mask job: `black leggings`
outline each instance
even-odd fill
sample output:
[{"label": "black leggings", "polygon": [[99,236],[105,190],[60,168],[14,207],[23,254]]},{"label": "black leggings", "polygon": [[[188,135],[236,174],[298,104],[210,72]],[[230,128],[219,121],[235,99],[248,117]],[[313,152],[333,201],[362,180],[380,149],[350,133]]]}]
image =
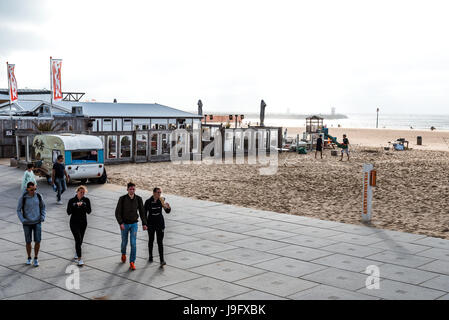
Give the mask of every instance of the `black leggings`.
[{"label": "black leggings", "polygon": [[81,258],[82,257],[82,253],[81,246],[83,242],[84,235],[87,227],[87,222],[84,222],[70,221],[70,228],[73,235],[74,236],[76,253],[79,258]]},{"label": "black leggings", "polygon": [[161,263],[163,260],[164,262],[163,255],[163,245],[164,229],[152,227],[153,226],[149,226],[148,228],[149,242],[148,240],[149,255],[152,259],[153,254],[151,253],[153,252],[154,234],[156,233],[158,248],[159,255]]}]

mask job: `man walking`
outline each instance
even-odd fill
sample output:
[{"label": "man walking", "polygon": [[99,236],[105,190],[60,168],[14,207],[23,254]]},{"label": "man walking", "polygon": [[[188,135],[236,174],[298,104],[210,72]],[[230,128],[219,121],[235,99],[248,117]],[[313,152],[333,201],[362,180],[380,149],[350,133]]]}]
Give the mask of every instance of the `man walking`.
[{"label": "man walking", "polygon": [[52,185],[56,185],[57,190],[57,204],[58,204],[62,205],[61,196],[67,188],[66,182],[69,182],[69,177],[65,168],[64,159],[63,155],[58,155],[57,160],[54,164],[53,166],[52,173]]},{"label": "man walking", "polygon": [[163,254],[163,241],[165,225],[164,219],[162,213],[162,208],[166,213],[170,213],[171,209],[170,205],[165,200],[161,195],[161,188],[154,188],[153,192],[153,196],[146,200],[144,207],[148,230],[149,240],[148,244],[149,252],[149,262],[153,262],[153,252],[154,234],[156,233],[160,263],[161,267],[166,265]]},{"label": "man walking", "polygon": [[26,188],[27,192],[22,195],[19,199],[17,209],[17,214],[23,226],[25,237],[26,249],[28,257],[26,262],[27,266],[32,264],[31,255],[31,243],[34,239],[34,259],[33,263],[34,267],[39,267],[38,256],[41,239],[41,223],[45,221],[46,211],[45,204],[41,195],[36,192],[36,185],[32,182],[28,182]]},{"label": "man walking", "polygon": [[128,193],[125,195],[120,197],[117,204],[115,214],[117,221],[120,226],[122,239],[121,246],[121,251],[122,255],[121,260],[124,264],[126,261],[126,252],[128,240],[128,234],[130,234],[131,251],[130,256],[130,269],[135,271],[136,249],[136,245],[138,226],[138,221],[139,215],[142,221],[143,229],[147,230],[147,225],[142,198],[135,194],[135,184],[129,181],[127,188]]}]

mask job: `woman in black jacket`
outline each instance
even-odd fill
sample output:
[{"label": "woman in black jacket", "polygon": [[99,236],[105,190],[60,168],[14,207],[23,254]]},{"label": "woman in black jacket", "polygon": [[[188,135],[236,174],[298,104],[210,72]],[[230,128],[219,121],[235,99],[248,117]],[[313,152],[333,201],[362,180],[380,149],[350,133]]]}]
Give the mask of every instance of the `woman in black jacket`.
[{"label": "woman in black jacket", "polygon": [[147,229],[149,237],[148,248],[149,246],[149,262],[153,262],[153,252],[154,234],[156,233],[159,254],[160,262],[161,267],[166,264],[163,254],[163,239],[164,235],[165,223],[162,213],[162,208],[166,213],[170,213],[171,209],[170,205],[165,200],[161,195],[161,188],[154,188],[153,192],[153,196],[146,200],[144,205],[145,215],[147,218]]},{"label": "woman in black jacket", "polygon": [[74,237],[75,241],[75,247],[76,251],[75,260],[78,264],[78,266],[83,266],[82,254],[81,247],[87,225],[87,214],[91,214],[91,207],[90,200],[84,196],[87,192],[87,188],[84,186],[79,186],[76,191],[76,196],[68,201],[67,212],[71,217],[70,220],[70,228]]}]

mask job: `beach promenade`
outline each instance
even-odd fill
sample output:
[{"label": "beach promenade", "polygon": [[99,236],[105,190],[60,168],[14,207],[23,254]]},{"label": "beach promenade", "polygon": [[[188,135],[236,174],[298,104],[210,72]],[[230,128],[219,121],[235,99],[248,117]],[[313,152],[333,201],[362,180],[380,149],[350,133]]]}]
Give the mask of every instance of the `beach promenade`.
[{"label": "beach promenade", "polygon": [[[80,287],[71,289],[66,286],[67,279],[75,250],[66,209],[67,200],[74,195],[74,185],[63,195],[64,206],[57,205],[54,192],[43,179],[38,179],[38,192],[42,194],[47,206],[47,218],[42,227],[42,242],[38,268],[25,265],[26,257],[23,230],[16,214],[22,170],[0,164],[0,299],[248,299],[260,300],[279,299],[449,299],[449,241],[425,236],[340,223],[191,199],[172,195],[165,195],[173,210],[166,218],[165,248],[167,265],[160,270],[157,256],[152,264],[147,262],[147,234],[139,224],[136,271],[130,271],[127,264],[120,263],[120,230],[113,213],[119,196],[126,193],[125,187],[113,185],[88,185],[93,211],[89,218],[83,249],[85,266],[79,269]],[[366,268],[378,268],[380,279],[379,289],[366,289]],[[137,193],[147,199],[150,193],[137,187]],[[154,254],[158,250],[155,243]]]}]

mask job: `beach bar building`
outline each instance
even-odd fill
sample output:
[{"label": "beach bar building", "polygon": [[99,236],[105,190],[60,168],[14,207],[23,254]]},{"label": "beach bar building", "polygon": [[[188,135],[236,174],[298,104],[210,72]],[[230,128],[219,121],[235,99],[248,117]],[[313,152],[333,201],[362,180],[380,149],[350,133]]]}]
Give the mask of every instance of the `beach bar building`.
[{"label": "beach bar building", "polygon": [[[205,115],[186,112],[182,110],[155,103],[82,102],[78,101],[84,93],[63,93],[64,99],[52,104],[49,100],[49,92],[45,90],[28,90],[31,94],[19,94],[19,100],[11,104],[6,96],[4,102],[0,104],[0,158],[15,158],[19,165],[32,161],[34,153],[32,142],[35,135],[48,133],[55,134],[67,133],[88,134],[98,136],[103,141],[106,164],[134,162],[147,162],[170,161],[172,148],[177,144],[182,144],[192,160],[202,159],[204,148],[214,140],[215,132],[220,130],[222,150],[236,154],[240,152],[248,153],[248,136],[240,129],[234,128],[226,129],[219,125],[201,123]],[[254,127],[258,131],[263,130],[264,149],[269,150],[273,145],[272,140],[278,138],[278,148],[281,141],[281,128],[263,127]],[[183,129],[184,134],[178,136],[171,134],[177,129]]]}]

